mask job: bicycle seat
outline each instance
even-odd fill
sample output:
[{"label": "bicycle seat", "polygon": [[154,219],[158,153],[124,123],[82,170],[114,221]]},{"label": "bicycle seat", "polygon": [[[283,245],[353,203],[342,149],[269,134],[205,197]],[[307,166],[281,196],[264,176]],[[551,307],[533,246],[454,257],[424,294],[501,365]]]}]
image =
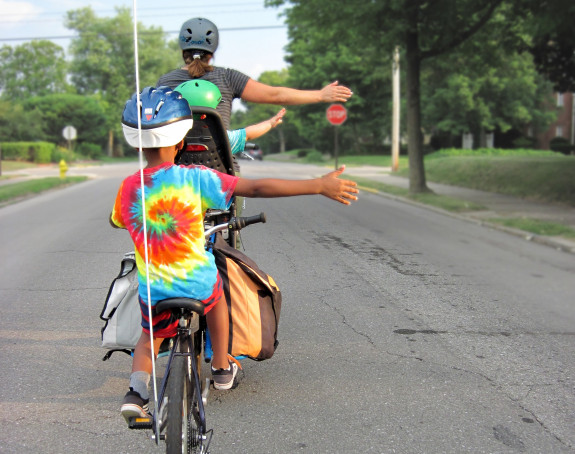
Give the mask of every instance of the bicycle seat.
[{"label": "bicycle seat", "polygon": [[161,300],[156,303],[155,308],[158,313],[168,310],[180,309],[189,310],[197,313],[201,315],[205,315],[205,305],[202,301],[191,298],[178,297],[176,298],[172,298]]},{"label": "bicycle seat", "polygon": [[212,108],[200,106],[191,106],[193,118],[193,126],[186,135],[184,148],[176,155],[175,163],[179,165],[202,165],[230,175],[235,175],[236,169],[235,161],[232,155],[227,133],[220,115]]}]

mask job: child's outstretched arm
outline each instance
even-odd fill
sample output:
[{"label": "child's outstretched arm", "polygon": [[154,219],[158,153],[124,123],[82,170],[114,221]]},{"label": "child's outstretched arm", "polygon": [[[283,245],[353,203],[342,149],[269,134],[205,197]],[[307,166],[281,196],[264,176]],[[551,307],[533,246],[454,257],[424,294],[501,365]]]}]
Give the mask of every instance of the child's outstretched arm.
[{"label": "child's outstretched arm", "polygon": [[257,198],[288,197],[293,196],[319,194],[344,204],[349,205],[353,201],[359,199],[354,195],[359,193],[356,182],[340,179],[339,177],[343,172],[346,166],[341,166],[340,168],[327,174],[320,178],[307,180],[263,179],[255,179],[253,180],[241,178],[238,181],[233,195]]},{"label": "child's outstretched arm", "polygon": [[252,140],[257,138],[265,134],[278,125],[282,123],[286,110],[284,107],[278,113],[269,119],[254,125],[251,125],[245,128],[246,134],[246,140]]}]

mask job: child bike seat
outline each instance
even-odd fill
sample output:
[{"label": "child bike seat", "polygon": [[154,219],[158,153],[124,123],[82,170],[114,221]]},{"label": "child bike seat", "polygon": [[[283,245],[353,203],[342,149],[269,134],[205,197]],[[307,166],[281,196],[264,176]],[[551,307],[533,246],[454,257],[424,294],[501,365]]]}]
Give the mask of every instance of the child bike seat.
[{"label": "child bike seat", "polygon": [[176,155],[175,163],[179,165],[201,165],[231,175],[235,175],[236,171],[235,161],[232,155],[227,133],[225,129],[220,115],[212,108],[200,106],[191,106],[193,118],[193,126],[186,135],[184,148]]}]

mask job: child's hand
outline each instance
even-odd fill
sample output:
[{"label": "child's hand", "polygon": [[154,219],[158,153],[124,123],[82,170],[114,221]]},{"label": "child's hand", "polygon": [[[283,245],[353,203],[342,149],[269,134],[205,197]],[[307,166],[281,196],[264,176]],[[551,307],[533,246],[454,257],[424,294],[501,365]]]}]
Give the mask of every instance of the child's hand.
[{"label": "child's hand", "polygon": [[357,184],[354,181],[339,179],[339,176],[346,170],[344,165],[340,167],[340,168],[325,175],[321,178],[322,186],[321,194],[334,200],[347,205],[350,205],[352,201],[356,201],[358,197],[352,194],[358,194]]},{"label": "child's hand", "polygon": [[283,118],[286,112],[286,108],[282,108],[275,116],[271,117],[269,121],[272,129],[283,122]]}]

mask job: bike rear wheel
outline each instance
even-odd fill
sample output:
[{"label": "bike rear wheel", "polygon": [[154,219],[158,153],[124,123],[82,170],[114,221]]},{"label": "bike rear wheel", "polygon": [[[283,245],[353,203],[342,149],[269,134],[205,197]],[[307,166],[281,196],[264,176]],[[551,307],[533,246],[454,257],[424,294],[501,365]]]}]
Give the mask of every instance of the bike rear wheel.
[{"label": "bike rear wheel", "polygon": [[192,361],[195,361],[198,373],[201,342],[194,342],[194,354],[188,354],[189,346],[187,339],[182,339],[180,345],[180,354],[174,356],[170,369],[167,387],[167,411],[166,454],[196,454],[205,453],[208,443],[204,444],[206,437],[206,431],[205,418],[199,401],[202,397],[199,393],[192,367]]},{"label": "bike rear wheel", "polygon": [[174,356],[170,371],[170,376],[168,381],[167,394],[168,400],[167,407],[166,454],[187,454],[189,442],[188,439],[188,424],[191,412],[191,403],[192,399],[190,394],[193,393],[193,388],[190,383],[189,374],[187,373],[189,358],[188,356]]}]

